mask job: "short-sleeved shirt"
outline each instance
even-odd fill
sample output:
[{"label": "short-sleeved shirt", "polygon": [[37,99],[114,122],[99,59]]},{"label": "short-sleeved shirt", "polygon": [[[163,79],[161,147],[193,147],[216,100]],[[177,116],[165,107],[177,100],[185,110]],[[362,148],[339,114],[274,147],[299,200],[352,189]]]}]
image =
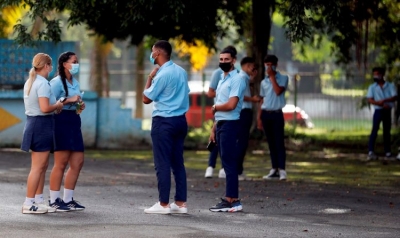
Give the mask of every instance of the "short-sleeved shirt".
[{"label": "short-sleeved shirt", "polygon": [[226,120],[238,120],[240,117],[240,113],[242,108],[244,93],[246,86],[245,82],[239,74],[237,70],[232,70],[224,78],[223,73],[221,79],[217,87],[216,94],[216,105],[223,104],[229,101],[229,98],[234,97],[238,97],[239,100],[235,109],[231,111],[216,111],[215,116],[215,121]]},{"label": "short-sleeved shirt", "polygon": [[[50,83],[53,92],[57,100],[58,100],[62,97],[66,97],[66,92],[64,88],[63,83],[60,76],[57,76],[51,80]],[[66,83],[68,91],[68,98],[77,95],[81,96],[80,87],[79,83],[73,76],[72,78],[72,84],[67,80],[66,79]],[[76,110],[76,105],[74,104],[67,104],[63,106],[63,110]]]},{"label": "short-sleeved shirt", "polygon": [[216,68],[218,69],[214,70],[211,76],[209,87],[210,88],[214,89],[215,90],[216,90],[219,82],[222,77],[221,75],[223,74],[223,70],[220,68]]},{"label": "short-sleeved shirt", "polygon": [[28,86],[27,84],[28,80],[24,86],[24,96],[25,114],[29,116],[42,116],[49,115],[53,114],[53,112],[45,113],[40,110],[39,99],[40,97],[44,97],[49,99],[49,104],[51,105],[56,103],[56,99],[51,89],[51,87],[47,79],[39,75],[37,75],[32,85],[29,95],[27,95]]},{"label": "short-sleeved shirt", "polygon": [[[251,97],[250,84],[250,77],[247,73],[242,70],[239,73],[239,74],[245,82],[246,84],[245,93],[244,91],[244,96],[249,97]],[[252,103],[247,101],[243,101],[242,109],[252,109]]]},{"label": "short-sleeved shirt", "polygon": [[157,72],[153,79],[150,87],[144,90],[143,94],[154,102],[153,106],[153,110],[152,117],[158,116],[165,117],[171,117],[184,115],[188,111],[189,107],[189,95],[188,76],[186,71],[181,67],[174,63],[170,60],[162,65]]},{"label": "short-sleeved shirt", "polygon": [[[273,88],[273,86],[269,78],[269,76],[267,76],[262,80],[260,88],[260,96],[263,97],[263,104],[261,105],[261,109],[264,110],[279,110],[283,108],[286,104],[284,93],[282,93],[279,95],[276,94]],[[275,76],[278,85],[285,88],[285,90],[287,89],[288,85],[288,77],[289,76],[280,74],[280,72],[277,72]]]},{"label": "short-sleeved shirt", "polygon": [[[376,101],[387,99],[398,95],[397,94],[394,84],[390,82],[385,81],[385,82],[381,88],[378,83],[374,83],[369,86],[368,91],[366,97],[368,98],[372,98]],[[386,102],[385,104],[390,107],[392,108],[394,106],[394,102]],[[382,107],[377,105],[373,105],[375,109],[382,109]]]}]

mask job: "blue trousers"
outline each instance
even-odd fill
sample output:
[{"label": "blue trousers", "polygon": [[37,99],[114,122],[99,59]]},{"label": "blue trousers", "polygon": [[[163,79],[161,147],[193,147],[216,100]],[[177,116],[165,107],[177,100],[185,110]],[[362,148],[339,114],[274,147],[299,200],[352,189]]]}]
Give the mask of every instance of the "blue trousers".
[{"label": "blue trousers", "polygon": [[250,129],[252,124],[253,116],[253,111],[250,109],[242,109],[240,115],[240,124],[238,134],[237,146],[236,146],[238,158],[238,173],[240,176],[243,172],[243,164],[247,149],[249,140]]},{"label": "blue trousers", "polygon": [[261,116],[263,127],[267,140],[269,147],[271,160],[272,168],[285,170],[286,154],[284,139],[284,119],[282,111],[267,111],[263,110]]},{"label": "blue trousers", "polygon": [[224,121],[218,121],[216,131],[216,139],[218,146],[223,167],[225,171],[226,175],[226,197],[237,198],[239,197],[238,185],[237,160],[238,157],[236,153],[235,147],[237,142],[237,138],[239,125],[239,120],[228,120]]},{"label": "blue trousers", "polygon": [[181,116],[171,117],[153,117],[152,122],[151,136],[153,145],[153,150],[154,162],[158,183],[159,201],[165,203],[169,203],[169,199],[171,184],[171,169],[174,176],[176,186],[175,197],[174,196],[175,201],[187,201],[187,189],[186,172],[184,164],[183,152],[184,144],[184,140],[187,134],[188,128],[185,115]]},{"label": "blue trousers", "polygon": [[380,124],[382,121],[383,127],[383,133],[384,147],[385,153],[390,153],[391,151],[391,137],[390,133],[391,129],[391,109],[375,109],[373,117],[373,121],[372,130],[369,139],[369,151],[375,152],[374,151],[374,149],[377,136],[379,130]]},{"label": "blue trousers", "polygon": [[218,155],[218,151],[219,149],[217,145],[210,153],[209,155],[208,166],[214,168],[216,167],[216,162]]}]

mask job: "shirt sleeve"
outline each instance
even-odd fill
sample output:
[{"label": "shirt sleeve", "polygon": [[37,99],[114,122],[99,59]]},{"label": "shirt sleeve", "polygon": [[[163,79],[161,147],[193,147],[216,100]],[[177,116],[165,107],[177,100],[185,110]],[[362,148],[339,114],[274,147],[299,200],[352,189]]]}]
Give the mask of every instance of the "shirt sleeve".
[{"label": "shirt sleeve", "polygon": [[260,95],[261,97],[265,97],[266,95],[265,96],[264,84],[264,80],[266,79],[263,79],[260,84]]},{"label": "shirt sleeve", "polygon": [[50,81],[51,89],[57,101],[60,98],[62,93],[59,81],[53,79],[53,80]]},{"label": "shirt sleeve", "polygon": [[143,93],[145,96],[153,101],[155,101],[157,100],[159,96],[163,91],[166,86],[164,77],[158,77],[156,76],[152,81],[152,82],[151,86],[147,89],[145,89]]},{"label": "shirt sleeve", "polygon": [[278,84],[280,86],[285,88],[286,90],[288,86],[288,76],[286,75],[282,75],[282,77]]},{"label": "shirt sleeve", "polygon": [[221,74],[222,74],[220,70],[216,69],[218,70],[216,70],[212,73],[210,81],[209,88],[211,88],[215,90],[216,90],[216,89],[221,78]]},{"label": "shirt sleeve", "polygon": [[372,86],[371,84],[368,88],[367,95],[366,93],[366,98],[374,98],[372,87]]},{"label": "shirt sleeve", "polygon": [[50,98],[51,92],[51,88],[47,82],[42,82],[42,84],[41,82],[39,86],[38,84],[37,93],[38,97],[43,97]]}]

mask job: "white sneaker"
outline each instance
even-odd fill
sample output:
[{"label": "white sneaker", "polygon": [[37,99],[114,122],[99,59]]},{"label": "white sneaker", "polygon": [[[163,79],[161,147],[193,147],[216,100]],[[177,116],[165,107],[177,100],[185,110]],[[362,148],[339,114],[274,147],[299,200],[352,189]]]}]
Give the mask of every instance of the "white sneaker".
[{"label": "white sneaker", "polygon": [[280,178],[279,173],[279,171],[275,169],[271,169],[268,175],[263,176],[263,179],[269,180],[272,179],[276,179]]},{"label": "white sneaker", "polygon": [[160,202],[157,202],[156,204],[149,208],[145,209],[144,210],[145,213],[150,214],[169,214],[171,213],[171,209],[169,205],[167,206],[169,207],[164,207],[160,205]]},{"label": "white sneaker", "polygon": [[400,160],[400,151],[396,158],[398,160]]},{"label": "white sneaker", "polygon": [[189,211],[188,210],[185,202],[182,206],[178,206],[175,202],[170,204],[170,211],[171,213],[180,214],[185,214]]},{"label": "white sneaker", "polygon": [[37,204],[39,206],[44,208],[48,210],[47,211],[48,213],[52,213],[56,212],[57,209],[48,205],[49,204],[44,201],[40,202],[42,203],[34,203]]},{"label": "white sneaker", "polygon": [[43,214],[48,212],[49,211],[45,208],[41,206],[36,205],[38,204],[33,203],[32,205],[27,205],[23,204],[22,209],[22,213],[25,214]]},{"label": "white sneaker", "polygon": [[226,175],[224,169],[223,168],[219,170],[219,174],[218,177],[221,178],[226,178]]},{"label": "white sneaker", "polygon": [[212,178],[213,176],[213,167],[209,166],[210,167],[207,167],[205,174],[205,178]]},{"label": "white sneaker", "polygon": [[287,174],[285,170],[279,170],[279,180],[286,180],[287,178]]},{"label": "white sneaker", "polygon": [[241,181],[247,180],[247,176],[243,173],[240,175],[238,175],[238,180]]},{"label": "white sneaker", "polygon": [[377,160],[378,158],[376,154],[374,152],[370,151],[367,158],[368,161],[373,160]]}]

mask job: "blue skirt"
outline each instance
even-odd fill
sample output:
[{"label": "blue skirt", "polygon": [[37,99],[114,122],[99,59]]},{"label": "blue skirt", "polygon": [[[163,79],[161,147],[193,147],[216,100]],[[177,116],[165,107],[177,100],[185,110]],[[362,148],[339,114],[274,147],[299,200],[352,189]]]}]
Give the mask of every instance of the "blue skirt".
[{"label": "blue skirt", "polygon": [[66,151],[64,150],[83,152],[84,148],[83,139],[81,129],[81,120],[80,115],[76,114],[76,110],[62,110],[62,112],[54,115],[55,122],[54,131],[54,136],[55,140],[54,147],[54,151]]},{"label": "blue skirt", "polygon": [[48,151],[53,152],[54,146],[54,119],[53,115],[49,115],[45,116],[27,116],[27,120],[23,132],[23,137],[21,146],[21,150],[28,152],[31,150],[35,152],[43,152]]}]

